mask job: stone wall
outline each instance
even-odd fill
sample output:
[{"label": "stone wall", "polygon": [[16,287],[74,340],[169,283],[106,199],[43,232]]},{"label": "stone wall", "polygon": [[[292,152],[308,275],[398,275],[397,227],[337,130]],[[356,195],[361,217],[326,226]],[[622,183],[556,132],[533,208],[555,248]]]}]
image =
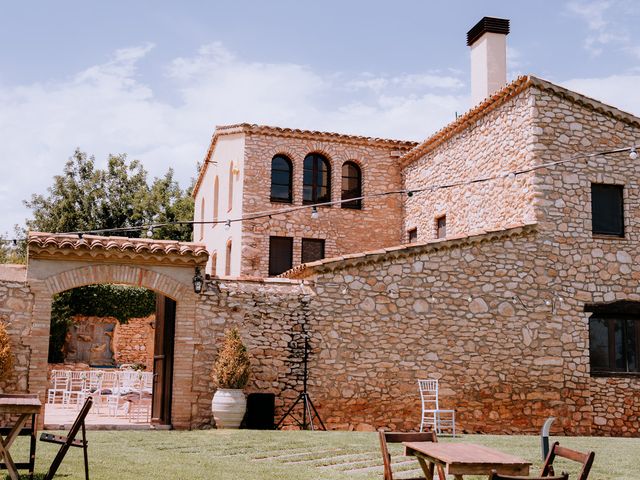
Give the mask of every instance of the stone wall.
[{"label": "stone wall", "polygon": [[[359,141],[324,138],[320,136],[279,136],[248,133],[245,144],[245,164],[243,198],[243,214],[302,206],[303,174],[303,163],[306,155],[315,152],[323,154],[331,164],[331,201],[339,201],[341,197],[341,170],[344,162],[353,161],[361,167],[364,195],[401,189],[401,178],[397,158],[400,146],[372,141]],[[342,208],[338,205],[318,208],[320,218],[310,219],[310,208],[269,219],[243,222],[242,274],[267,277],[268,273],[269,236],[282,236],[293,237],[293,266],[301,263],[301,238],[325,239],[325,257],[331,257],[394,245],[401,243],[401,196],[395,195],[363,200],[362,210]],[[283,154],[289,157],[293,164],[293,204],[270,203],[271,160],[277,154]]]},{"label": "stone wall", "polygon": [[[402,173],[405,190],[415,190],[433,186],[447,185],[501,175],[533,165],[535,158],[532,148],[533,110],[533,100],[526,91],[477,118],[471,118],[467,127],[436,145],[427,153],[404,168]],[[446,237],[465,236],[475,232],[495,230],[530,223],[536,219],[532,205],[533,191],[532,184],[533,174],[529,173],[479,183],[416,193],[404,199],[403,241],[408,242],[407,231],[416,227],[418,242],[436,238],[436,218],[446,215]]]},{"label": "stone wall", "polygon": [[418,427],[420,407],[417,380],[421,378],[440,379],[442,408],[456,408],[459,430],[469,432],[537,432],[548,415],[558,417],[558,429],[566,433],[589,433],[591,417],[574,418],[575,400],[583,386],[569,383],[564,374],[565,364],[562,339],[563,326],[550,307],[543,302],[552,295],[545,286],[545,271],[549,266],[545,250],[541,247],[531,226],[498,234],[480,236],[466,240],[428,244],[381,255],[327,264],[308,279],[315,281],[316,294],[311,303],[313,331],[320,351],[311,364],[311,393],[328,423],[335,428],[372,429],[382,427],[409,431]]},{"label": "stone wall", "polygon": [[[638,118],[583,98],[576,102],[570,94],[562,95],[545,89],[532,89],[535,124],[535,149],[542,163],[564,160],[562,164],[538,172],[535,204],[542,243],[552,246],[550,256],[555,265],[549,278],[549,285],[558,301],[567,306],[558,317],[563,326],[564,357],[567,367],[567,381],[577,382],[586,386],[581,409],[594,411],[593,432],[601,434],[627,435],[640,433],[640,376],[599,378],[590,375],[588,314],[583,313],[585,304],[610,302],[618,300],[640,300],[640,173],[639,162],[630,160],[628,152],[587,158],[580,155],[633,146],[640,137],[640,124]],[[591,183],[606,183],[624,185],[625,237],[621,238],[593,235],[591,221]]]},{"label": "stone wall", "polygon": [[0,265],[0,321],[6,325],[7,332],[11,340],[14,359],[14,373],[0,383],[0,393],[23,392],[27,390],[30,353],[29,345],[25,342],[31,332],[31,314],[33,306],[33,297],[28,286],[25,281],[26,275],[26,266]]},{"label": "stone wall", "polygon": [[196,399],[193,406],[194,426],[200,427],[212,424],[211,403],[215,388],[211,375],[212,367],[226,330],[237,326],[248,350],[251,362],[251,377],[246,392],[270,392],[276,395],[277,418],[283,413],[282,408],[295,400],[302,382],[301,346],[302,328],[308,321],[309,313],[304,305],[309,301],[312,292],[299,282],[286,280],[250,281],[231,281],[211,281],[196,311],[196,351],[193,368],[193,389]]}]

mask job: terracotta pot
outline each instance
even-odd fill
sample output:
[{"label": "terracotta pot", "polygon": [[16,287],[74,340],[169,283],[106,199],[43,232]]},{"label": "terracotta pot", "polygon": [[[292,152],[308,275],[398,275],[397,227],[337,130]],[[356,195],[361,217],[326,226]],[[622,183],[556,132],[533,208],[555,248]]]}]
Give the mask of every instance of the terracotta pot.
[{"label": "terracotta pot", "polygon": [[212,402],[212,410],[217,428],[221,428],[238,429],[246,411],[246,397],[241,389],[226,389],[218,388],[214,395]]}]

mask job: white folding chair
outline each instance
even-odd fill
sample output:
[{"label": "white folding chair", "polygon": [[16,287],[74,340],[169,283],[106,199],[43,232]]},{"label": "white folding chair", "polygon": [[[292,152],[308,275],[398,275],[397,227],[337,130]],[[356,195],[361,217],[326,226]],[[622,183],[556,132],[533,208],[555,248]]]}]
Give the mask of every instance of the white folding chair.
[{"label": "white folding chair", "polygon": [[86,371],[70,371],[68,374],[68,384],[67,389],[63,394],[63,405],[69,406],[72,405],[76,405],[80,406],[79,401],[82,395],[83,390],[84,390],[88,375]]},{"label": "white folding chair", "polygon": [[94,397],[94,407],[95,413],[100,413],[101,403],[100,399],[104,372],[100,370],[90,370],[84,388],[78,396],[78,403],[83,403],[89,396]]},{"label": "white folding chair", "polygon": [[50,380],[50,387],[47,391],[47,404],[55,404],[57,395],[61,396],[60,397],[62,403],[64,399],[64,392],[68,390],[68,372],[64,370],[52,370]]},{"label": "white folding chair", "polygon": [[430,428],[438,435],[442,435],[446,431],[450,432],[452,436],[455,436],[455,410],[447,410],[439,408],[438,394],[439,394],[438,380],[426,379],[428,380],[418,380],[422,410],[420,432],[426,427]]}]

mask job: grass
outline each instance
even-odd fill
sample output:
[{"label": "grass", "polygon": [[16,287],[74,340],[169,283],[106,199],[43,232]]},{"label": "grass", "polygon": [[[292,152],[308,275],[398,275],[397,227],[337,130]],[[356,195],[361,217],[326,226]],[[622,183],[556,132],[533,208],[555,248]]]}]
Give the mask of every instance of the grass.
[{"label": "grass", "polygon": [[[202,431],[88,431],[89,445],[90,476],[92,480],[130,479],[173,480],[236,480],[269,480],[286,479],[309,480],[333,479],[382,480],[382,470],[377,435],[373,433],[346,432],[257,431],[206,430]],[[584,437],[554,438],[564,445],[580,450],[593,450],[597,452],[590,480],[638,480],[640,470],[640,439]],[[442,442],[455,441],[481,444],[527,459],[533,463],[532,473],[538,473],[541,465],[539,438],[534,436],[465,435],[454,440],[442,438]],[[79,480],[84,479],[81,449],[72,449],[58,471],[56,478]],[[39,442],[37,449],[36,473],[44,474],[57,451],[56,445]],[[415,460],[407,457],[394,457],[400,463],[397,468],[397,476],[419,473]],[[12,450],[14,460],[21,461],[26,458],[28,447],[25,437],[20,437]],[[560,463],[558,470],[566,470],[574,480],[577,471],[571,465]],[[401,447],[394,445],[393,453],[400,455]],[[487,477],[464,477],[468,480]]]}]

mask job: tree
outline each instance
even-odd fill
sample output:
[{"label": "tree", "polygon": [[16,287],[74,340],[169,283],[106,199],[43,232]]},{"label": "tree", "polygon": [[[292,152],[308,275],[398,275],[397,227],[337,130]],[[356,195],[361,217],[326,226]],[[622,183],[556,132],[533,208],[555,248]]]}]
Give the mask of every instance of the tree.
[{"label": "tree", "polygon": [[[35,194],[24,204],[33,211],[33,218],[26,222],[29,229],[56,233],[133,227],[131,231],[117,232],[110,235],[138,237],[146,233],[135,227],[147,224],[189,220],[193,219],[193,202],[189,190],[183,191],[174,179],[174,173],[171,168],[163,177],[155,178],[152,184],[148,184],[146,171],[138,160],[128,161],[126,155],[110,155],[106,169],[95,169],[95,158],[77,149],[65,166],[62,175],[56,175],[47,195]],[[189,224],[154,229],[152,238],[190,241],[192,228]]]}]

